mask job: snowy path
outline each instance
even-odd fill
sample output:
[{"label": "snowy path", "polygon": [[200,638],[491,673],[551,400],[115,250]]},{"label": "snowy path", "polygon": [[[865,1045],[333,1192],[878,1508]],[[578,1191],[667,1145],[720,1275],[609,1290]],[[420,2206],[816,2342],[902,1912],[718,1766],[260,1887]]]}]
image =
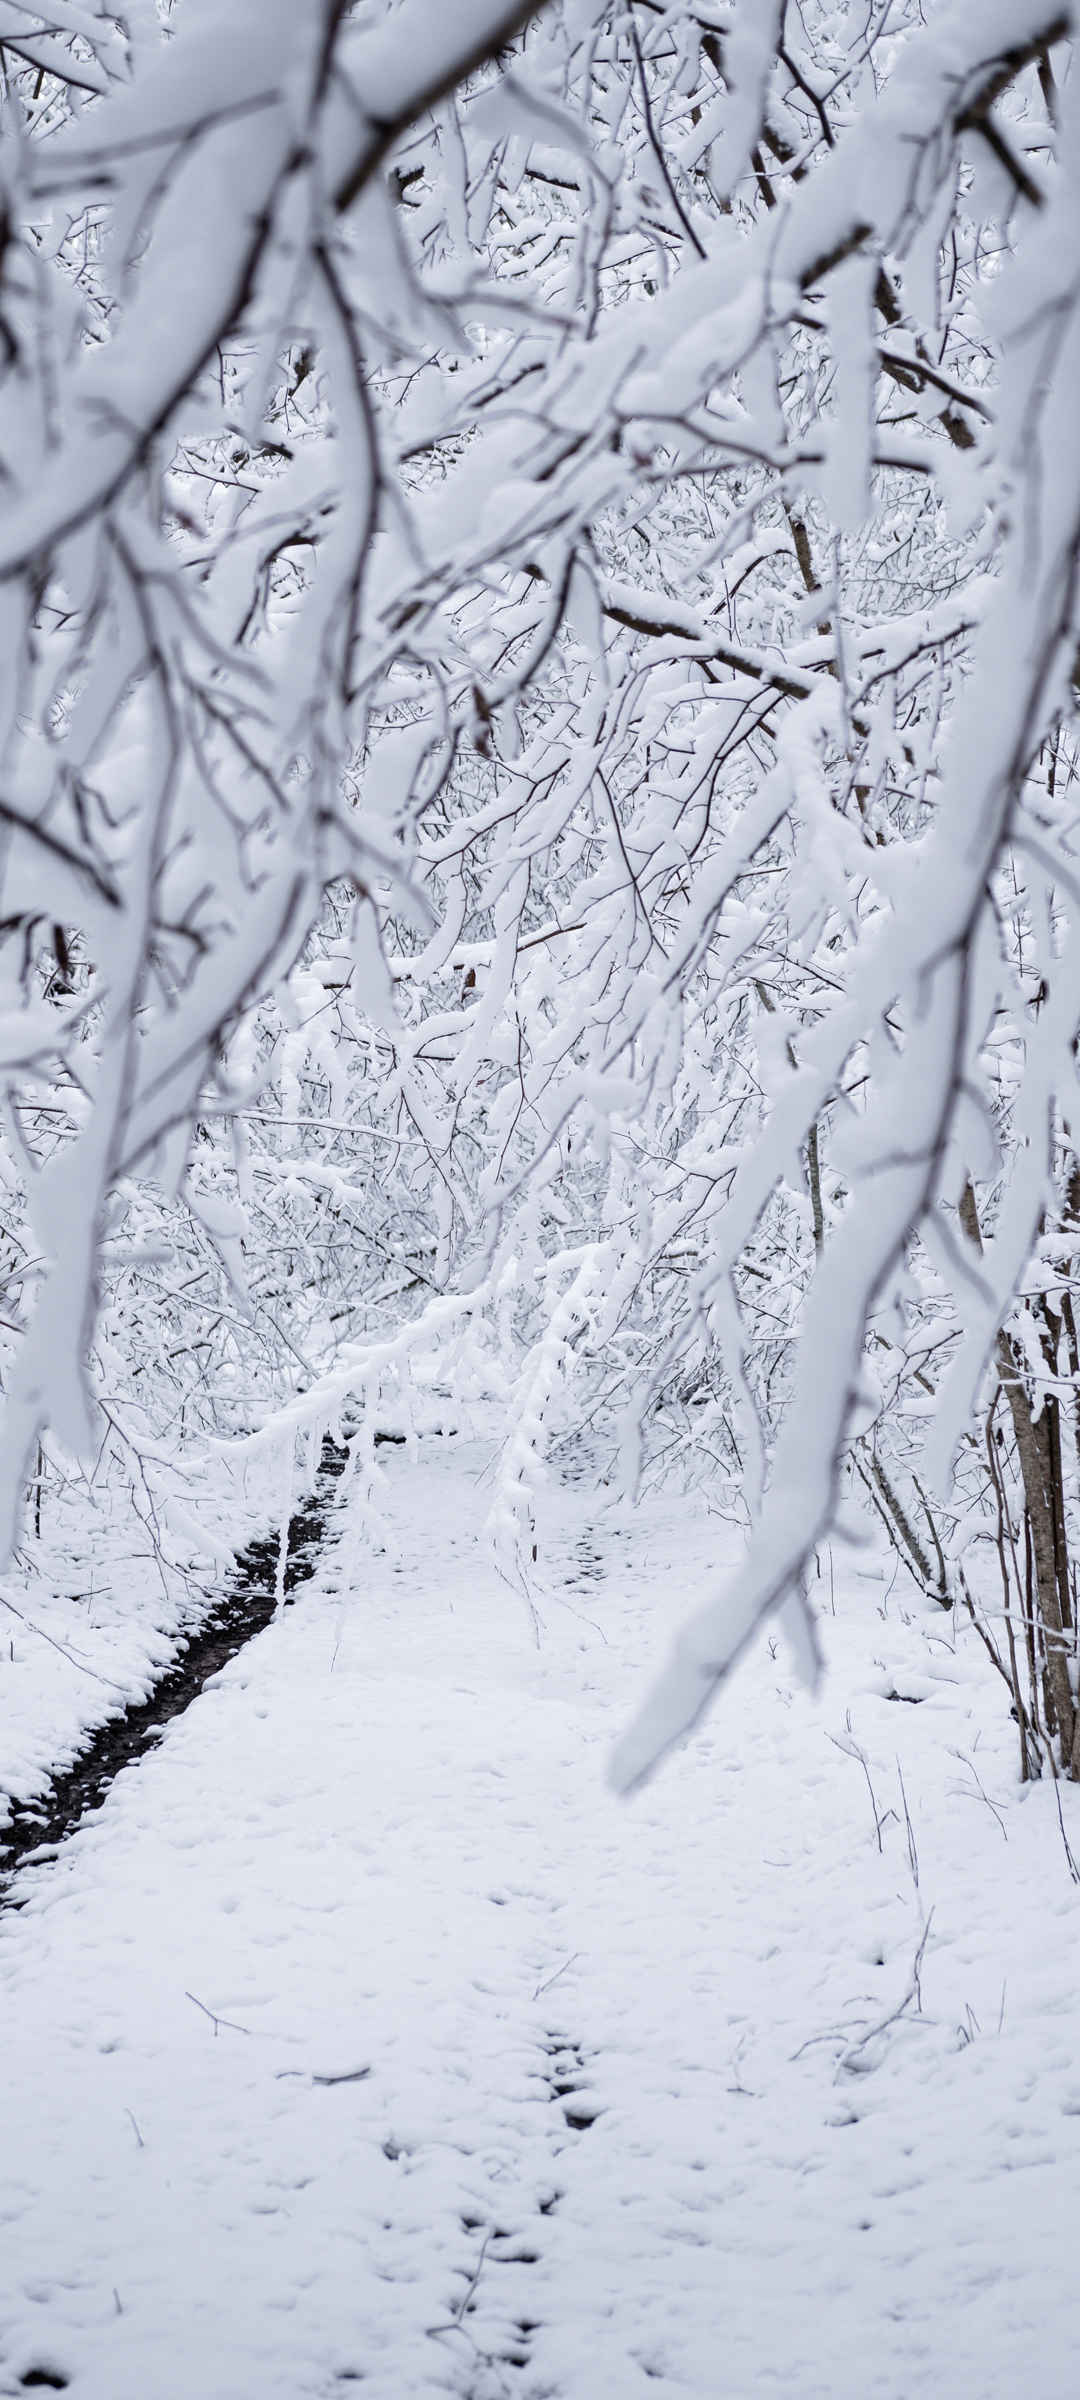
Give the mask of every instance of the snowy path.
[{"label": "snowy path", "polygon": [[[982,1666],[938,1619],[905,1627],[894,1595],[883,1639],[884,1586],[851,1578],[826,1629],[834,1673],[811,1702],[763,1645],[704,1737],[629,1809],[603,1791],[605,1754],[665,1624],[715,1572],[716,1530],[673,1505],[591,1540],[579,1502],[561,1496],[547,1564],[570,1604],[545,1602],[539,1648],[525,1612],[476,1559],[477,1455],[449,1445],[426,1463],[391,1462],[403,1555],[372,1564],[345,1544],[297,1608],[235,1660],[0,1927],[0,2392],[67,2387],[88,2400],[311,2400],[359,2388],[367,2399],[629,2400],[654,2393],[806,2400],[1020,2400],[1032,2377],[1070,2389],[1080,2348],[1073,2250],[1080,2183],[1079,1910],[1048,1793],[1017,1796],[1009,1725],[971,1746],[992,1716]],[[863,1768],[832,1742],[850,1711],[886,1822],[878,1845]],[[930,1911],[917,1992],[901,2008]]]}]

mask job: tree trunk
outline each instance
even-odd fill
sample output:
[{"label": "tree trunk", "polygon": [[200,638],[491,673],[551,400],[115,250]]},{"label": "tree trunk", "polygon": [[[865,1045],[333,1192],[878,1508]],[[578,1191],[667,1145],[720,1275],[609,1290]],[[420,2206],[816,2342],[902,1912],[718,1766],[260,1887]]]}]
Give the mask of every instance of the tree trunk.
[{"label": "tree trunk", "polygon": [[[1062,1767],[1072,1780],[1080,1780],[1080,1727],[1069,1674],[1068,1618],[1068,1564],[1065,1556],[1064,1608],[1060,1573],[1064,1543],[1064,1510],[1060,1479],[1060,1443],[1055,1443],[1047,1407],[1035,1418],[1026,1384],[1023,1359],[1008,1335],[1001,1331],[996,1344],[997,1373],[1011,1413],[1030,1527],[1035,1589],[1044,1653],[1044,1703],[1050,1734],[1057,1734]],[[973,1187],[967,1182],[959,1204],[960,1221],[969,1240],[981,1253],[982,1241]]]}]

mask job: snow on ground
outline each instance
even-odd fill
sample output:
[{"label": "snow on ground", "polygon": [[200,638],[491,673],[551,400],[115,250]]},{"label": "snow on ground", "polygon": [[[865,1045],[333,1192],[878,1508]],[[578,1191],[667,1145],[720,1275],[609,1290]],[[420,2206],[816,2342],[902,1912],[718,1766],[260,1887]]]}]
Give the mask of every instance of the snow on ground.
[{"label": "snow on ground", "polygon": [[572,1491],[553,1497],[539,1625],[487,1567],[475,1533],[488,1503],[479,1448],[451,1442],[392,1459],[386,1472],[400,1551],[373,1560],[348,1533],[294,1607],[232,1663],[59,1857],[22,1878],[26,1907],[0,1921],[0,2393],[65,2382],[81,2400],[318,2400],[359,2389],[367,2400],[628,2400],[665,2391],[704,2400],[1019,2400],[1033,2379],[1067,2390],[1080,2345],[1073,2253],[1080,2156],[1078,1905],[1050,1790],[1018,1791],[1012,1728],[974,1642],[852,1565],[820,1588],[831,1674],[815,1699],[795,1688],[782,1648],[763,1640],[701,1736],[629,1806],[604,1789],[608,1748],[675,1618],[709,1588],[732,1535],[679,1502],[600,1521]]},{"label": "snow on ground", "polygon": [[273,1461],[253,1463],[241,1480],[223,1456],[203,1454],[199,1504],[181,1509],[177,1463],[171,1460],[159,1491],[142,1465],[124,1487],[114,1482],[92,1487],[77,1469],[54,1468],[40,1530],[35,1535],[32,1510],[16,1558],[0,1581],[0,1841],[12,1803],[35,1797],[104,1721],[145,1698],[174,1657],[180,1637],[197,1626],[215,1604],[235,1549],[273,1523],[281,1504],[281,1475],[274,1490]]}]

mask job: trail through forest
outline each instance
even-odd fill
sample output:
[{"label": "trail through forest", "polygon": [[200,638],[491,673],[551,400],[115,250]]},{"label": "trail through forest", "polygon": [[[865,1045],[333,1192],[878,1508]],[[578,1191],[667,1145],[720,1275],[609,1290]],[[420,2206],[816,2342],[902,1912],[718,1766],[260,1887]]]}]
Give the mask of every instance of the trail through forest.
[{"label": "trail through forest", "polygon": [[1080,0],[313,0],[0,0],[0,1583],[0,2400],[49,2389],[98,2400],[603,2400],[1014,2400],[1077,2383],[1076,2193],[1080,2187],[1080,441]]},{"label": "trail through forest", "polygon": [[708,1731],[630,1806],[604,1794],[611,1739],[686,1599],[703,1595],[733,1534],[674,1500],[599,1521],[572,1488],[552,1493],[535,1614],[492,1574],[476,1537],[490,1497],[483,1446],[445,1441],[386,1465],[390,1547],[374,1560],[347,1525],[294,1607],[239,1654],[59,1854],[19,1876],[26,1903],[0,1930],[6,2121],[0,2169],[0,2392],[69,2387],[84,2400],[309,2400],[359,2387],[373,2399],[630,2400],[635,2393],[899,2400],[946,2391],[1009,2400],[1025,2389],[1035,2329],[1047,2377],[1066,2380],[1080,2330],[1069,2258],[1080,2145],[1080,2088],[1067,2017],[1077,1977],[1077,1903],[1049,1789],[1017,1790],[1013,1726],[995,1714],[978,1645],[890,1585],[867,1553],[820,1562],[830,1679],[812,1700],[767,1640]]}]

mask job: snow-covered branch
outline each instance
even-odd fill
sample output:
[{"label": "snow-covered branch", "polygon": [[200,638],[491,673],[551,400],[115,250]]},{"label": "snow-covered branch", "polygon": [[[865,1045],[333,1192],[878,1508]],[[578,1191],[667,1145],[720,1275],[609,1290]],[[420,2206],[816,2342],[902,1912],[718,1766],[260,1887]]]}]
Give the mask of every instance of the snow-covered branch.
[{"label": "snow-covered branch", "polygon": [[[940,1485],[1071,1170],[1075,1035],[1074,733],[1080,461],[1075,435],[1080,171],[1070,6],[1051,0],[709,8],[377,0],[355,9],[181,0],[168,27],[59,7],[13,41],[0,349],[6,491],[0,546],[5,1172],[27,1267],[9,1329],[6,1529],[41,1424],[88,1439],[85,1355],[109,1279],[102,1263],[136,1189],[167,1216],[181,1198],[217,1245],[259,1362],[279,1328],[278,1369],[246,1398],[246,1420],[314,1418],[468,1334],[470,1375],[519,1407],[500,1522],[528,1549],[545,1451],[578,1424],[630,1473],[696,1467],[749,1528],[746,1570],[693,1629],[618,1762],[626,1784],[688,1728],[764,1613],[782,1606],[797,1633],[807,1561],[836,1508],[850,1440],[871,1438],[912,1471],[941,1379]],[[957,1212],[978,1186],[981,1260]],[[261,1273],[280,1229],[289,1273]]]}]

